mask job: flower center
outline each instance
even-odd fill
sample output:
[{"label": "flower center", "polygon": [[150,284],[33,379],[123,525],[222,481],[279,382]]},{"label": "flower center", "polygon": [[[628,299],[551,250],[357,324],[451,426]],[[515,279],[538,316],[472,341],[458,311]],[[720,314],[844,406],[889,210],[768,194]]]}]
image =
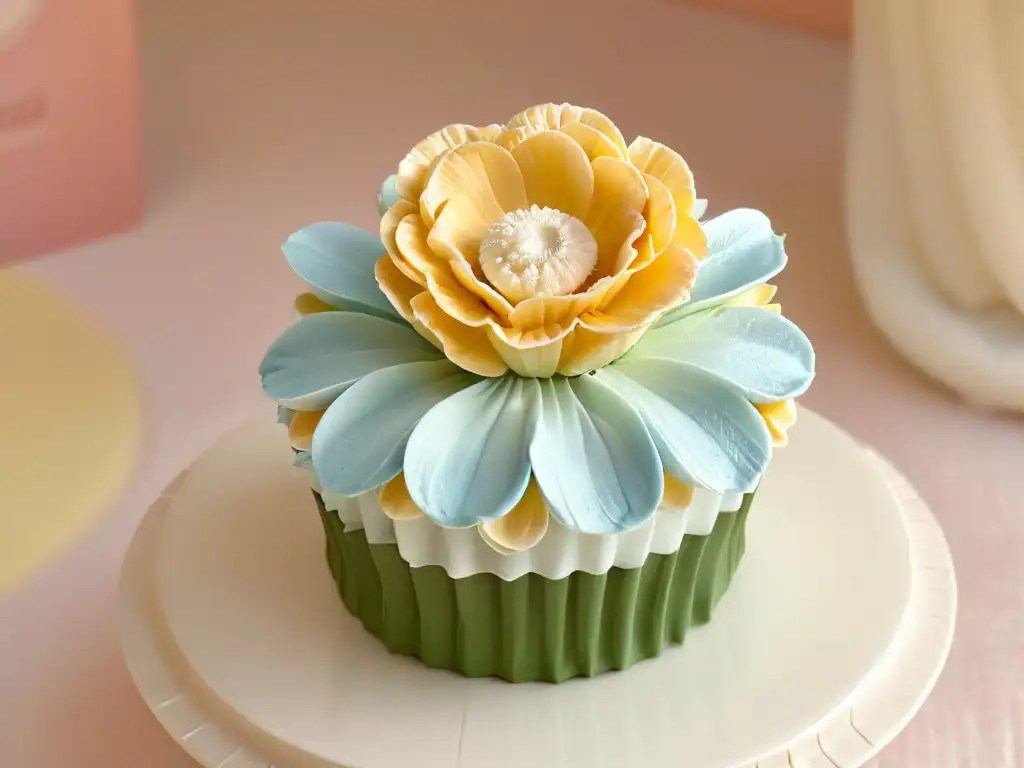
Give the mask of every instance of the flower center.
[{"label": "flower center", "polygon": [[535,205],[530,208],[513,211],[492,224],[485,232],[479,250],[479,263],[488,281],[510,301],[517,302],[536,295],[560,296],[572,293],[584,283],[597,264],[597,245],[595,239],[582,221],[560,211]]}]

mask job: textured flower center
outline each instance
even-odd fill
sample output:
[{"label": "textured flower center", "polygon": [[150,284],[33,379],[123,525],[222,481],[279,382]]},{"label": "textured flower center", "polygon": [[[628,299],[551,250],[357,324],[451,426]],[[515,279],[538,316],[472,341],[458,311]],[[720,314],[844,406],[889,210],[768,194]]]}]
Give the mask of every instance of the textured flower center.
[{"label": "textured flower center", "polygon": [[484,274],[491,284],[513,303],[537,295],[556,296],[570,294],[582,285],[593,270],[597,261],[597,244],[586,225],[578,219],[560,211],[535,205],[528,209],[520,209],[507,214],[489,227],[480,244],[479,261]]}]

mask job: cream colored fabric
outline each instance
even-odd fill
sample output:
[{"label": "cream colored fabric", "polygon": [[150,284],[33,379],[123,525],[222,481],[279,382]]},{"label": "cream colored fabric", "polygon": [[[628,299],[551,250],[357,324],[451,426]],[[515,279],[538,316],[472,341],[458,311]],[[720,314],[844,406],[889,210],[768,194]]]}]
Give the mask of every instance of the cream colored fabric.
[{"label": "cream colored fabric", "polygon": [[899,350],[922,369],[977,402],[1024,410],[1024,228],[1020,223],[1024,199],[1024,5],[996,0],[857,0],[854,51],[854,85],[848,155],[848,225],[855,271],[873,320]]}]

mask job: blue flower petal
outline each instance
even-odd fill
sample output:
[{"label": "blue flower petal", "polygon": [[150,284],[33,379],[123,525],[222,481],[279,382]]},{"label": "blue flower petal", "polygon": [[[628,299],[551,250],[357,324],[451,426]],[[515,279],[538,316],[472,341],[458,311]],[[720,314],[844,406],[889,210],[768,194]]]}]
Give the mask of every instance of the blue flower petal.
[{"label": "blue flower petal", "polygon": [[753,491],[771,456],[771,438],[763,419],[753,405],[735,390],[701,369],[668,360],[641,360],[621,361],[598,371],[594,377],[612,387],[639,412],[657,448],[666,471],[682,481],[708,488],[719,493]]},{"label": "blue flower petal", "polygon": [[466,527],[499,518],[512,509],[525,492],[530,479],[529,447],[533,434],[539,390],[538,380],[509,374],[504,377],[484,380],[451,396],[433,408],[420,420],[408,442],[404,462],[404,476],[411,498],[432,520],[445,527]]},{"label": "blue flower petal", "polygon": [[613,390],[588,375],[572,379],[545,379],[540,382],[542,395],[540,415],[530,451],[534,474],[553,515],[570,529],[592,534],[604,534],[630,530],[641,525],[653,515],[659,505],[663,489],[662,465],[655,445],[638,413]]},{"label": "blue flower petal", "polygon": [[314,293],[325,302],[335,307],[375,315],[400,323],[405,323],[378,286],[375,275],[375,264],[387,251],[377,236],[353,226],[336,222],[319,222],[307,226],[291,235],[282,247],[287,262],[299,277],[311,286]]},{"label": "blue flower petal", "polygon": [[783,270],[787,261],[782,237],[774,234],[769,218],[759,211],[748,209],[737,209],[721,215],[703,224],[708,240],[708,256],[699,266],[689,301],[662,317],[655,327],[667,325],[697,311],[722,303],[752,287],[770,279]]},{"label": "blue flower petal", "polygon": [[295,410],[317,410],[325,408],[340,394],[362,377],[377,370],[409,362],[440,359],[440,353],[411,328],[368,315],[348,312],[324,312],[303,317],[284,332],[269,348],[259,368],[265,394],[280,404]]},{"label": "blue flower petal", "polygon": [[407,442],[417,423],[433,407],[450,396],[480,380],[446,360],[405,364],[370,373],[338,397],[323,416],[315,431],[312,446],[314,467],[323,487],[333,492],[352,496],[372,490],[390,481],[401,471]]},{"label": "blue flower petal", "polygon": [[692,217],[700,221],[707,211],[708,204],[708,200],[699,198],[695,200],[691,214]]},{"label": "blue flower petal", "polygon": [[736,387],[749,399],[755,402],[772,402],[800,395],[807,390],[814,376],[815,355],[810,342],[798,327],[778,313],[761,308],[726,306],[692,314],[671,325],[655,329],[645,334],[629,353],[631,359],[654,358],[675,360],[701,368]]},{"label": "blue flower petal", "polygon": [[277,408],[277,423],[286,426],[290,426],[295,416],[295,411],[280,405]]},{"label": "blue flower petal", "polygon": [[397,175],[390,175],[383,183],[380,191],[378,195],[378,209],[381,216],[400,199],[396,185]]}]

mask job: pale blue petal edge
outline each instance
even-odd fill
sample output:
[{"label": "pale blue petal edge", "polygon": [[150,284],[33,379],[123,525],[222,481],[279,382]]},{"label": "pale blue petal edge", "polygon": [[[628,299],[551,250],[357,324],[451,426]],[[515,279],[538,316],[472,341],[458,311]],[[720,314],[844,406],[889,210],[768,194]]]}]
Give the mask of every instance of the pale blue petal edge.
[{"label": "pale blue petal edge", "polygon": [[767,216],[759,211],[751,209],[736,209],[714,218],[703,224],[708,240],[708,256],[700,263],[689,301],[660,318],[655,327],[667,325],[697,311],[722,303],[752,287],[771,279],[785,268],[787,261],[783,237],[776,235]]},{"label": "pale blue petal edge", "polygon": [[352,496],[377,488],[393,479],[402,469],[406,446],[410,436],[424,414],[446,398],[480,381],[479,377],[465,371],[447,360],[402,364],[368,374],[340,395],[329,407],[316,428],[312,443],[313,464],[322,486],[329,491]]},{"label": "pale blue petal edge", "polygon": [[699,221],[700,221],[707,211],[708,205],[708,200],[699,198],[695,200],[691,213],[691,216]]},{"label": "pale blue petal edge", "polygon": [[806,391],[814,378],[815,356],[811,342],[796,325],[776,312],[759,307],[734,307],[724,306],[689,315],[670,325],[649,331],[628,353],[628,359],[669,359],[699,367],[737,388],[749,399],[755,402],[771,402],[798,396]]},{"label": "pale blue petal edge", "polygon": [[295,411],[284,406],[277,406],[277,423],[286,426],[290,426],[295,416]]},{"label": "pale blue petal edge", "polygon": [[292,465],[298,468],[307,469],[312,465],[312,454],[308,451],[297,451]]},{"label": "pale blue petal edge", "polygon": [[754,406],[735,390],[701,369],[668,360],[623,360],[598,371],[594,377],[614,389],[639,412],[656,446],[665,470],[681,481],[707,488],[720,493],[753,491],[771,456],[771,438],[764,421]]},{"label": "pale blue petal edge", "polygon": [[397,324],[373,316],[349,312],[323,312],[304,317],[288,328],[269,348],[259,368],[264,392],[281,405],[296,410],[317,410],[325,408],[339,395],[362,377],[377,370],[405,363],[439,359],[442,355],[410,327]]},{"label": "pale blue petal edge", "polygon": [[508,374],[500,378],[484,380],[451,396],[430,410],[418,423],[407,444],[404,462],[404,477],[412,500],[432,520],[444,527],[466,527],[499,518],[512,509],[526,491],[530,478],[529,453],[539,396],[539,385],[536,379]]},{"label": "pale blue petal edge", "polygon": [[536,431],[529,450],[533,472],[552,514],[570,529],[590,534],[610,534],[634,529],[650,519],[659,505],[663,490],[663,472],[657,449],[639,414],[611,388],[588,375],[572,379],[545,379],[540,382],[541,402]]},{"label": "pale blue petal edge", "polygon": [[397,175],[392,174],[386,178],[381,187],[378,197],[378,207],[379,215],[383,216],[389,208],[393,206],[400,198],[396,187]]},{"label": "pale blue petal edge", "polygon": [[371,314],[396,322],[405,323],[379,288],[374,272],[376,263],[387,251],[377,236],[353,226],[337,222],[318,222],[307,226],[292,234],[282,247],[287,262],[299,277],[308,284],[317,296],[334,307]]}]

